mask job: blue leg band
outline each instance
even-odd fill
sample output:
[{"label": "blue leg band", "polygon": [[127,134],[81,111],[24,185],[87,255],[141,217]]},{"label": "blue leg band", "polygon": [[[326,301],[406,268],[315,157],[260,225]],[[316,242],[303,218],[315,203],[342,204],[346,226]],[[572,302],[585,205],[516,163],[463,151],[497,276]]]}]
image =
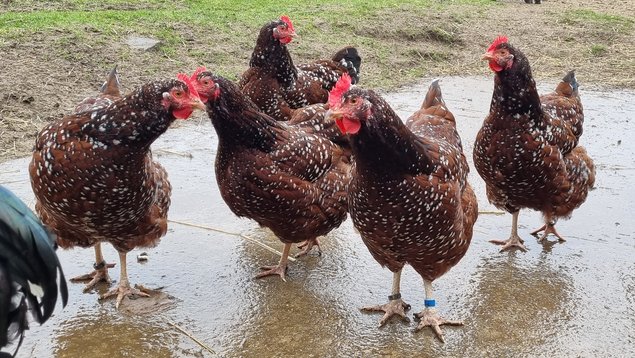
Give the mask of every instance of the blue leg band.
[{"label": "blue leg band", "polygon": [[435,307],[436,302],[435,301],[434,299],[428,299],[424,300],[424,303],[425,307]]}]

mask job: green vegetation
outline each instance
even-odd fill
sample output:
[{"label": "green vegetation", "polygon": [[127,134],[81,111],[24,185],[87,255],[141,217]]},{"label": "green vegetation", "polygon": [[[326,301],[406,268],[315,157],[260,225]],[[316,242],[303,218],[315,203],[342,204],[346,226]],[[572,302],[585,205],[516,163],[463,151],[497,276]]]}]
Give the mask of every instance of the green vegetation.
[{"label": "green vegetation", "polygon": [[562,22],[569,25],[582,25],[589,24],[603,26],[613,31],[625,32],[632,30],[635,21],[631,18],[622,16],[596,12],[588,9],[567,10],[562,16]]},{"label": "green vegetation", "polygon": [[[373,73],[382,73],[375,66],[390,66],[394,61],[394,48],[399,45],[400,53],[410,57],[396,61],[409,67],[404,72],[407,81],[426,73],[427,63],[446,60],[452,51],[447,49],[420,50],[420,41],[426,41],[441,46],[461,46],[461,40],[457,30],[460,23],[466,20],[465,11],[454,10],[466,6],[481,9],[496,5],[492,0],[461,0],[450,2],[433,0],[387,1],[356,0],[345,2],[339,0],[305,1],[286,1],[283,6],[279,1],[261,0],[257,1],[243,0],[232,1],[216,0],[167,1],[147,0],[132,3],[124,0],[79,0],[43,1],[28,0],[10,2],[5,13],[0,13],[0,44],[51,35],[55,44],[60,45],[59,56],[69,61],[82,61],[83,51],[78,48],[82,43],[107,49],[112,42],[120,44],[130,34],[155,37],[163,42],[158,51],[161,56],[183,66],[192,62],[213,63],[219,66],[218,72],[233,78],[244,69],[258,30],[263,24],[283,14],[290,14],[300,36],[293,44],[293,54],[298,60],[324,58],[347,44],[362,47],[365,69],[378,70]],[[403,78],[371,76],[366,83],[388,87],[403,84]],[[125,50],[115,46],[119,59],[129,58]],[[432,13],[435,17],[434,21],[428,21]]]},{"label": "green vegetation", "polygon": [[591,46],[590,51],[591,55],[596,56],[600,56],[604,55],[607,51],[607,50],[606,46],[597,44],[595,44]]}]

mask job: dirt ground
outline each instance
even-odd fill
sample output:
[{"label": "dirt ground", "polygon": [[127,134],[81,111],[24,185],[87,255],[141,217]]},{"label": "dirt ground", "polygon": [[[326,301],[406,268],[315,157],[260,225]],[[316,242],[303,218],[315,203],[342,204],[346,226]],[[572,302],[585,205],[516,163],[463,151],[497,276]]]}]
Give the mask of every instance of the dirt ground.
[{"label": "dirt ground", "polygon": [[[426,18],[413,15],[404,9],[385,9],[385,15],[390,18],[391,25],[379,29],[376,24],[350,22],[353,33],[379,39],[380,43],[393,48],[389,63],[377,60],[376,49],[361,48],[365,55],[362,71],[362,86],[387,90],[414,82],[411,70],[416,67],[421,77],[440,77],[448,75],[486,75],[489,69],[480,61],[480,55],[496,35],[505,34],[529,56],[537,80],[559,77],[574,67],[583,88],[635,88],[635,36],[634,28],[635,11],[630,0],[590,0],[582,2],[571,0],[544,0],[541,5],[529,5],[520,0],[505,0],[487,8],[459,5],[446,12],[431,10]],[[251,49],[216,38],[212,32],[190,36],[187,29],[182,29],[188,49],[177,61],[159,51],[138,51],[130,48],[123,42],[127,34],[105,40],[94,27],[86,26],[86,32],[81,39],[59,30],[50,29],[17,39],[0,39],[0,162],[29,154],[36,134],[43,125],[70,112],[76,103],[95,92],[115,60],[122,70],[121,78],[125,92],[148,80],[197,67],[202,60],[188,54],[209,50],[210,43],[226,47],[226,59],[215,64],[237,74],[247,67]],[[314,55],[304,51],[296,53],[298,63],[321,57],[329,52],[317,45],[312,47],[321,52]],[[253,29],[243,36],[254,37],[258,29]],[[32,6],[19,10],[26,11],[34,10]],[[423,62],[426,70],[420,71]]]}]

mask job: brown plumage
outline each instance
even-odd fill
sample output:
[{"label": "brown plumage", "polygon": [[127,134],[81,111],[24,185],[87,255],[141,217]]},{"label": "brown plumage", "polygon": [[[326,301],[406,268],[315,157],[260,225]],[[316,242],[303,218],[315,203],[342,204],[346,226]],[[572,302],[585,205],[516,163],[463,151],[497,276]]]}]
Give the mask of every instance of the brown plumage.
[{"label": "brown plumage", "polygon": [[307,133],[323,136],[342,148],[346,156],[350,158],[351,153],[350,146],[347,136],[340,131],[333,119],[325,117],[330,105],[324,103],[320,103],[307,106],[296,110],[288,122],[288,125],[300,128]]},{"label": "brown plumage", "polygon": [[[116,65],[108,74],[97,95],[88,97],[82,100],[75,108],[73,114],[85,112],[90,112],[102,109],[110,105],[114,102],[122,97],[120,89],[120,84]],[[76,282],[89,281],[84,288],[84,292],[88,292],[101,282],[106,282],[109,286],[112,282],[107,270],[113,268],[115,264],[106,262],[102,253],[101,242],[94,243],[95,256],[94,271],[88,274],[78,276],[70,279],[71,282]]]},{"label": "brown plumage", "polygon": [[194,108],[204,108],[197,94],[189,90],[187,83],[177,80],[152,82],[103,108],[66,116],[47,125],[38,135],[30,167],[31,182],[36,198],[36,209],[45,224],[49,225],[58,236],[58,244],[62,247],[90,247],[101,242],[110,242],[119,251],[121,262],[121,277],[118,287],[104,296],[117,295],[117,307],[124,296],[133,294],[146,295],[138,290],[131,288],[127,277],[125,257],[127,252],[136,247],[154,246],[166,232],[171,187],[167,179],[167,174],[163,167],[152,160],[150,146],[169,126],[177,118],[188,118]]},{"label": "brown plumage", "polygon": [[278,120],[289,120],[293,115],[294,110],[315,103],[325,103],[328,98],[328,93],[343,73],[349,73],[355,84],[359,79],[361,60],[356,49],[352,47],[346,47],[337,52],[330,60],[319,60],[312,63],[295,66],[286,46],[295,34],[292,24],[288,18],[280,20],[272,21],[261,28],[250,62],[250,68],[241,75],[239,87],[263,112]]},{"label": "brown plumage", "polygon": [[512,233],[508,240],[491,242],[502,245],[504,250],[515,246],[525,251],[522,239],[517,234],[518,211],[524,207],[540,211],[545,219],[545,225],[531,234],[536,234],[544,229],[540,242],[550,233],[565,241],[556,231],[554,226],[557,219],[569,217],[574,209],[584,202],[595,181],[595,169],[592,161],[583,147],[578,146],[584,118],[576,80],[573,71],[566,74],[554,93],[539,97],[528,60],[522,52],[508,43],[506,38],[500,37],[492,44],[485,56],[495,74],[495,83],[490,112],[477,136],[474,151],[474,162],[477,170],[485,182],[489,201],[498,207],[513,214]]},{"label": "brown plumage", "polygon": [[405,125],[384,100],[372,91],[353,88],[344,94],[339,104],[330,110],[329,115],[349,134],[353,155],[352,179],[349,188],[349,211],[354,224],[375,260],[383,266],[387,266],[394,274],[392,295],[388,304],[366,308],[366,310],[386,312],[380,324],[395,314],[405,318],[404,310],[410,307],[401,300],[399,289],[400,274],[404,265],[409,264],[423,277],[428,304],[425,309],[415,316],[421,319],[418,329],[430,325],[442,341],[441,324],[460,324],[439,318],[433,308],[431,283],[445,273],[461,259],[469,247],[473,226],[478,214],[476,198],[467,180],[468,166],[455,125],[454,118],[445,105],[437,81],[431,85],[421,109],[411,116]]},{"label": "brown plumage", "polygon": [[342,150],[324,137],[310,134],[280,122],[263,113],[232,82],[201,69],[194,75],[198,82],[197,89],[204,100],[208,99],[207,110],[219,139],[215,165],[217,182],[223,199],[236,215],[253,219],[261,225],[269,228],[286,245],[279,265],[270,267],[256,277],[278,274],[284,279],[287,263],[287,258],[291,244],[308,241],[306,253],[318,237],[326,234],[341,224],[347,215],[346,194],[349,167],[344,158]]}]

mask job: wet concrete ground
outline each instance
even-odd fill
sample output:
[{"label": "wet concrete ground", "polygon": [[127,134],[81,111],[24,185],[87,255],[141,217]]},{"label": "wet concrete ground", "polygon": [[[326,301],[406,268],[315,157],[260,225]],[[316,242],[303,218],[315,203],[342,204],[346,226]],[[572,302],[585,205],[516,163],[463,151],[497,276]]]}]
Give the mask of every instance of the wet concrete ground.
[{"label": "wet concrete ground", "polygon": [[[371,257],[349,220],[322,240],[325,255],[303,258],[290,265],[287,283],[275,277],[254,281],[259,266],[276,263],[278,256],[240,237],[172,223],[168,234],[155,249],[132,251],[128,261],[131,282],[162,289],[175,298],[171,308],[154,314],[134,315],[115,311],[113,301],[97,302],[97,293],[82,294],[82,284],[70,284],[70,304],[40,328],[35,326],[28,332],[19,357],[210,357],[210,353],[173,327],[175,323],[212,348],[219,356],[236,357],[287,356],[320,357],[379,357],[584,356],[635,356],[635,225],[632,219],[635,197],[635,104],[632,91],[590,92],[582,87],[586,118],[582,142],[598,167],[596,188],[569,221],[560,221],[558,229],[569,241],[541,245],[528,233],[542,224],[539,213],[521,211],[519,231],[530,251],[502,253],[487,240],[508,238],[512,216],[482,214],[477,221],[471,248],[460,263],[434,284],[438,310],[448,319],[464,319],[465,327],[444,327],[446,344],[440,343],[428,329],[415,334],[416,323],[395,321],[378,330],[379,315],[361,313],[358,307],[385,302],[391,286],[391,272],[380,267]],[[268,230],[259,228],[253,221],[236,218],[222,202],[214,179],[213,164],[217,138],[206,118],[168,131],[154,146],[156,158],[167,168],[174,189],[169,219],[204,225],[235,233],[242,233],[280,250],[282,245]],[[443,78],[441,84],[447,104],[454,113],[470,161],[475,136],[489,108],[493,83],[492,78]],[[28,202],[33,202],[27,171],[28,158],[0,164],[0,181]],[[404,119],[420,105],[429,82],[423,80],[421,85],[385,96]],[[93,250],[78,249],[58,252],[68,278],[90,271],[94,258]],[[412,269],[406,268],[402,280],[402,298],[413,306],[411,313],[422,310],[424,297],[422,280]],[[486,200],[483,183],[473,169],[470,177],[482,211],[496,211]],[[141,251],[149,252],[149,262],[140,265],[134,258]],[[116,252],[107,246],[105,258],[116,263]],[[539,87],[541,93],[552,90],[555,80]],[[118,279],[118,265],[110,274]]]}]

